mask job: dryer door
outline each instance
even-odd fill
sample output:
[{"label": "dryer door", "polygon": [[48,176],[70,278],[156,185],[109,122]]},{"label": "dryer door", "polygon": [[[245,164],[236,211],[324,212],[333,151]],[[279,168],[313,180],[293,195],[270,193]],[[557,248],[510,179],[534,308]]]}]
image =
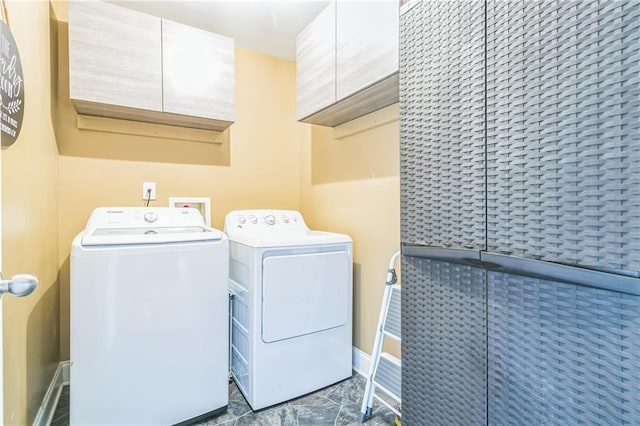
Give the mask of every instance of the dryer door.
[{"label": "dryer door", "polygon": [[265,344],[342,326],[347,323],[351,298],[351,260],[349,252],[345,250],[336,252],[280,255],[268,256],[263,259],[262,302],[262,338]]}]

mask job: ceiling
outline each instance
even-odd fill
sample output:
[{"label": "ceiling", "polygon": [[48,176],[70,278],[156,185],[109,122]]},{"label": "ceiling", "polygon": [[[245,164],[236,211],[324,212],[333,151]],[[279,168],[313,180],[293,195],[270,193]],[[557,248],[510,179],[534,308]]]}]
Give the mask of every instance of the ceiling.
[{"label": "ceiling", "polygon": [[234,38],[236,45],[258,52],[295,61],[295,40],[298,33],[303,29],[329,4],[330,0],[200,0],[173,1],[157,0],[106,0],[109,2],[219,34]]}]

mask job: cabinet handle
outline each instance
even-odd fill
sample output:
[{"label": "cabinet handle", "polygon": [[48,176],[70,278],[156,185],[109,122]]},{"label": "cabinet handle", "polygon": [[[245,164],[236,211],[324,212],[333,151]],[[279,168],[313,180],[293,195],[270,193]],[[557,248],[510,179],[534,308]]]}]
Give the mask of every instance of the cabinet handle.
[{"label": "cabinet handle", "polygon": [[478,267],[485,267],[487,266],[480,263],[480,250],[476,249],[456,248],[452,248],[415,244],[403,243],[401,248],[403,256],[408,256],[438,260]]},{"label": "cabinet handle", "polygon": [[403,243],[401,253],[405,256],[416,257],[465,265],[484,269],[491,271],[526,276],[551,281],[561,282],[640,296],[640,274],[634,271],[614,270],[597,270],[575,265],[569,265],[471,249],[437,247]]},{"label": "cabinet handle", "polygon": [[495,272],[500,272],[526,276],[551,281],[565,282],[571,284],[635,295],[640,295],[640,279],[636,273],[628,271],[616,271],[612,270],[602,271],[579,266],[568,265],[488,252],[481,252],[481,262],[498,265]]}]

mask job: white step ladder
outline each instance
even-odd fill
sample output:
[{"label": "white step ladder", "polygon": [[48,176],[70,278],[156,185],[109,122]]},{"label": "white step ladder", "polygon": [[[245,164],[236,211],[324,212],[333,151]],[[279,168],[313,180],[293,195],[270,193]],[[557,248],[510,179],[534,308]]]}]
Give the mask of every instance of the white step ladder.
[{"label": "white step ladder", "polygon": [[377,330],[371,357],[371,364],[368,376],[359,419],[361,424],[371,417],[373,400],[374,398],[400,416],[400,411],[376,393],[378,389],[399,404],[401,403],[401,361],[388,353],[382,352],[385,338],[389,337],[400,342],[401,338],[401,287],[396,284],[397,278],[395,264],[400,255],[400,251],[391,256]]}]

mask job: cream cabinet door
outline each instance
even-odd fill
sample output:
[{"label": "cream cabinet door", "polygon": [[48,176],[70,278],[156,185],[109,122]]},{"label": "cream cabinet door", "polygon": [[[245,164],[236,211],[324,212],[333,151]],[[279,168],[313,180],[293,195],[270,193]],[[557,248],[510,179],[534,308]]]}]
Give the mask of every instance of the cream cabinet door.
[{"label": "cream cabinet door", "polygon": [[233,39],[162,19],[163,85],[163,112],[227,121],[235,121],[234,83],[234,43]]},{"label": "cream cabinet door", "polygon": [[399,6],[397,0],[374,1],[353,1],[337,0],[336,61],[337,99],[340,100],[373,84],[397,72],[399,65]]},{"label": "cream cabinet door", "polygon": [[337,5],[333,2],[328,6],[297,36],[296,45],[297,69],[297,119],[302,119],[336,102],[336,88],[335,84],[336,58],[335,52],[336,20],[335,13]]},{"label": "cream cabinet door", "polygon": [[93,1],[70,1],[69,6],[69,62],[70,96],[81,113],[86,102],[157,111],[162,111],[161,19],[155,17],[103,2]]}]

